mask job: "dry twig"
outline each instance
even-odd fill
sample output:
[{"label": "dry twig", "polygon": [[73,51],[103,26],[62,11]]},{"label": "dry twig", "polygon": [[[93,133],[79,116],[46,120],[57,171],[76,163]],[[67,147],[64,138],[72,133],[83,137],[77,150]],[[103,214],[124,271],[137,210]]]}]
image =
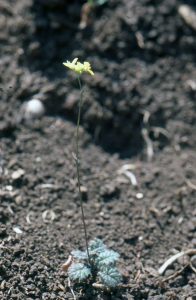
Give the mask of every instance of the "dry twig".
[{"label": "dry twig", "polygon": [[147,145],[147,157],[149,162],[153,161],[152,160],[153,155],[154,156],[153,144],[150,138],[149,139],[149,134],[147,129],[145,128],[142,129],[142,134],[143,138],[145,141]]},{"label": "dry twig", "polygon": [[176,277],[178,275],[182,273],[187,267],[187,266],[191,265],[189,263],[187,264],[182,268],[178,271],[170,276],[162,280],[164,282],[171,279]]},{"label": "dry twig", "polygon": [[196,185],[193,184],[190,180],[186,179],[186,182],[189,187],[195,190],[196,190]]},{"label": "dry twig", "polygon": [[163,273],[169,265],[170,265],[179,258],[184,255],[189,254],[196,254],[196,249],[189,249],[185,251],[182,251],[176,254],[171,257],[159,268],[158,272],[159,274],[163,274]]},{"label": "dry twig", "polygon": [[76,300],[76,297],[71,286],[70,279],[68,276],[68,285],[70,289],[73,296],[74,300]]}]

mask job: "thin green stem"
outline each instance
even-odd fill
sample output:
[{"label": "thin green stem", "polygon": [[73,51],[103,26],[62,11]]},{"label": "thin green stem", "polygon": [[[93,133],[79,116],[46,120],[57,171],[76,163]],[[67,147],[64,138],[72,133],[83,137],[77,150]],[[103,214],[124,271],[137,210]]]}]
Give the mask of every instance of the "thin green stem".
[{"label": "thin green stem", "polygon": [[78,181],[79,195],[80,203],[82,214],[82,218],[84,229],[85,235],[86,247],[88,258],[89,263],[91,266],[91,262],[88,247],[87,231],[86,228],[85,220],[83,207],[82,196],[81,190],[80,177],[79,169],[78,154],[78,146],[79,132],[79,128],[81,112],[82,101],[82,97],[84,90],[82,88],[79,76],[78,74],[78,78],[80,89],[80,96],[79,109],[78,116],[77,127],[76,144],[76,160],[75,158],[77,169],[77,177]]}]

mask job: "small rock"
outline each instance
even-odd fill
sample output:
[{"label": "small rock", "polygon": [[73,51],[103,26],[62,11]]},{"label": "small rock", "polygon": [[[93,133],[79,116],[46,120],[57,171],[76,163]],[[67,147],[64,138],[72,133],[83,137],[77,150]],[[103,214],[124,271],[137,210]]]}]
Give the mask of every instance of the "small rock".
[{"label": "small rock", "polygon": [[13,190],[13,186],[9,185],[8,185],[5,187],[7,191],[12,191]]},{"label": "small rock", "polygon": [[137,193],[136,196],[137,199],[142,199],[143,197],[143,193]]},{"label": "small rock", "polygon": [[23,174],[24,176],[25,171],[23,169],[19,169],[15,171],[14,171],[11,176],[11,178],[15,180],[16,179],[20,178]]},{"label": "small rock", "polygon": [[81,193],[86,194],[88,190],[85,186],[81,186]]},{"label": "small rock", "polygon": [[21,195],[20,195],[16,197],[15,200],[16,204],[19,205],[21,204],[22,200],[22,199]]},{"label": "small rock", "polygon": [[186,5],[180,5],[178,11],[178,12],[187,24],[192,27],[192,28],[196,30],[196,14],[195,12],[190,6]]},{"label": "small rock", "polygon": [[40,118],[45,112],[45,109],[43,104],[40,100],[36,99],[33,99],[27,102],[24,102],[21,108],[20,115],[19,113],[18,120],[19,122],[23,119],[29,120],[32,119]]},{"label": "small rock", "polygon": [[13,229],[16,233],[21,234],[22,234],[22,231],[17,227],[13,227]]}]

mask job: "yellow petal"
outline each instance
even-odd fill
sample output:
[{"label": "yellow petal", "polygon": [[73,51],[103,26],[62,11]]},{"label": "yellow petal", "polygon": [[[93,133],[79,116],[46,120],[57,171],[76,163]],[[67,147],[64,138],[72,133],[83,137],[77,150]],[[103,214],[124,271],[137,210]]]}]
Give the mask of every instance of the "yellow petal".
[{"label": "yellow petal", "polygon": [[77,62],[78,58],[75,58],[72,62],[72,64],[75,64]]},{"label": "yellow petal", "polygon": [[94,74],[90,69],[88,70],[91,75],[95,75]]},{"label": "yellow petal", "polygon": [[84,66],[88,68],[90,67],[90,63],[88,62],[84,62]]},{"label": "yellow petal", "polygon": [[78,74],[80,74],[84,71],[88,71],[91,75],[95,75],[94,74],[91,70],[91,67],[89,62],[84,62],[84,64],[83,64],[79,62],[77,62],[78,58],[75,58],[72,62],[72,63],[68,61],[65,63],[62,64],[69,68],[73,70]]}]

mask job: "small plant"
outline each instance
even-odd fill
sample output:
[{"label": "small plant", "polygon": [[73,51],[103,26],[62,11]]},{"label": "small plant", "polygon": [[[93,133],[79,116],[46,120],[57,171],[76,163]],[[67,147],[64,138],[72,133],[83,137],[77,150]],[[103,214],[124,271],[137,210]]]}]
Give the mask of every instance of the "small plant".
[{"label": "small plant", "polygon": [[118,253],[112,250],[108,250],[103,242],[99,239],[95,239],[90,242],[90,247],[88,248],[89,254],[91,258],[90,265],[88,261],[88,256],[86,250],[85,252],[78,250],[72,252],[73,257],[78,259],[82,259],[85,263],[73,263],[69,266],[68,271],[68,275],[74,279],[85,279],[91,274],[95,278],[98,274],[100,278],[100,282],[104,284],[104,286],[109,287],[114,287],[120,282],[121,276],[119,272],[114,266],[119,257]]},{"label": "small plant", "polygon": [[[79,195],[84,231],[86,246],[86,250],[85,252],[78,250],[72,252],[73,257],[71,255],[65,264],[62,267],[64,271],[68,271],[68,275],[74,279],[86,279],[90,274],[94,280],[99,274],[101,283],[96,285],[103,287],[115,287],[120,281],[121,275],[115,267],[114,268],[115,263],[119,256],[115,251],[106,249],[106,245],[99,239],[92,240],[89,247],[88,243],[87,232],[85,222],[84,212],[82,199],[80,179],[78,152],[79,127],[80,121],[83,91],[85,90],[81,87],[80,76],[84,71],[88,72],[92,75],[94,75],[89,62],[79,63],[77,57],[71,62],[67,61],[64,65],[69,68],[73,70],[77,75],[80,88],[80,96],[78,117],[76,135],[76,153],[72,153],[76,163]],[[82,259],[84,263],[74,263],[72,258]]]},{"label": "small plant", "polygon": [[65,66],[73,70],[77,74],[80,90],[80,95],[79,108],[77,124],[76,137],[76,154],[72,152],[74,158],[76,163],[77,176],[80,204],[82,214],[82,218],[85,236],[86,248],[89,264],[90,262],[90,257],[88,249],[88,243],[86,226],[85,222],[84,211],[83,206],[81,189],[80,178],[79,164],[78,153],[78,147],[79,133],[79,129],[81,112],[82,102],[82,98],[84,90],[84,88],[82,89],[80,78],[80,75],[84,72],[88,72],[92,75],[94,75],[89,62],[84,62],[83,64],[79,62],[78,63],[78,58],[75,58],[72,62],[72,63],[68,61],[65,63],[63,63]]}]

